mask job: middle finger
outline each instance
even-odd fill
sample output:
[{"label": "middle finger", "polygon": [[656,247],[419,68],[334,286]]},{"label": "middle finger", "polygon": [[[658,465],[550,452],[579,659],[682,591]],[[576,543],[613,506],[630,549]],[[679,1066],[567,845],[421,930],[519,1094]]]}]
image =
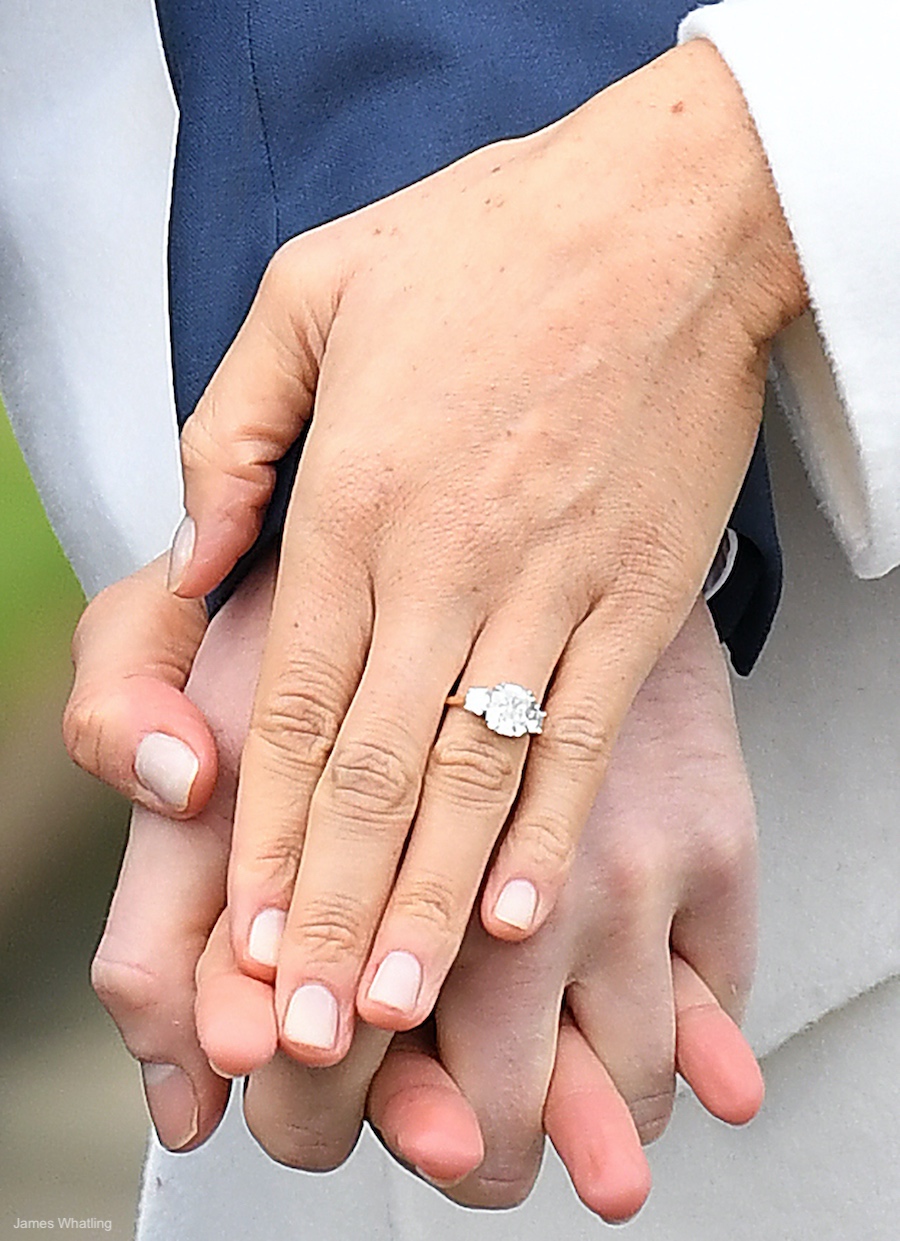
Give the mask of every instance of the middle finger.
[{"label": "middle finger", "polygon": [[349,1048],[353,1033],[356,987],[416,810],[423,772],[441,717],[445,697],[457,677],[471,643],[473,624],[465,614],[423,604],[376,602],[371,646],[363,674],[311,799],[296,884],[280,944],[276,982],[276,1004],[283,1046],[300,1061],[320,1066],[336,1064]]}]

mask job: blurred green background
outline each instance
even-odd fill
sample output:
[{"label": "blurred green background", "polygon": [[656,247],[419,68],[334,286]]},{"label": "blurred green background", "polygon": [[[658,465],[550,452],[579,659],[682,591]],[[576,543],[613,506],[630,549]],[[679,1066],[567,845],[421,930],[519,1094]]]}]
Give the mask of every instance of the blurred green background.
[{"label": "blurred green background", "polygon": [[112,1220],[112,1231],[84,1234],[131,1238],[146,1127],[137,1072],[89,987],[89,961],[101,930],[125,838],[127,806],[72,766],[61,745],[59,721],[71,677],[67,647],[84,598],[46,519],[0,405],[0,979],[0,1239],[22,1236],[15,1220],[67,1216]]}]

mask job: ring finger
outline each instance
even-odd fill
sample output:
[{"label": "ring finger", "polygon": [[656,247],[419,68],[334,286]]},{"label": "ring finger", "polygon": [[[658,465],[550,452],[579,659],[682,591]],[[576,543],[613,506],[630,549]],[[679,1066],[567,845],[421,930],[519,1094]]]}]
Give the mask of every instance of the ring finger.
[{"label": "ring finger", "polygon": [[[517,794],[529,744],[527,735],[509,736],[492,732],[486,723],[511,730],[524,726],[525,700],[518,691],[527,686],[539,703],[569,633],[563,622],[522,624],[521,610],[496,614],[477,640],[461,679],[461,690],[498,685],[484,720],[467,710],[448,711],[428,760],[413,833],[359,986],[357,1005],[363,1019],[387,1028],[404,1029],[421,1023],[430,1011],[458,951],[489,860]],[[539,717],[530,713],[531,726],[539,726]]]}]

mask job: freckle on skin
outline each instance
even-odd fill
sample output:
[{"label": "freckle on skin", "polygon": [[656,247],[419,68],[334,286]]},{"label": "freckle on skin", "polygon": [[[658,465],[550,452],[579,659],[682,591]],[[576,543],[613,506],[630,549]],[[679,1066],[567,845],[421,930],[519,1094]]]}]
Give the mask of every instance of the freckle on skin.
[{"label": "freckle on skin", "polygon": [[684,110],[684,101],[679,101],[672,105],[671,110],[672,114],[681,114]]}]

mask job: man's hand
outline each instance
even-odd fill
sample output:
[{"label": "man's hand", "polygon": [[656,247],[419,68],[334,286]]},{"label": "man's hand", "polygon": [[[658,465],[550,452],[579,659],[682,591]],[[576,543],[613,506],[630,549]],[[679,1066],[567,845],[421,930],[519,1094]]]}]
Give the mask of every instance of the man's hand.
[{"label": "man's hand", "polygon": [[[281,1044],[302,1062],[331,1066],[347,1053],[356,1015],[387,1029],[412,1029],[430,1012],[462,938],[486,868],[494,858],[480,904],[485,928],[499,938],[521,941],[551,916],[633,696],[693,606],[745,472],[760,421],[768,339],[804,306],[804,285],[764,157],[738,88],[712,46],[694,42],[622,81],[546,131],[487,148],[389,199],[290,242],[271,263],[249,317],[183,433],[187,512],[172,556],[173,585],[185,597],[208,590],[251,543],[272,487],[273,467],[315,408],[288,519],[271,626],[241,776],[229,886],[235,952],[243,970],[263,982],[275,979]],[[513,681],[547,698],[543,736],[497,737],[466,711],[444,708],[448,694]]]},{"label": "man's hand", "polygon": [[[625,1218],[639,1209],[649,1189],[649,1169],[639,1147],[660,1135],[671,1111],[676,1065],[713,1115],[741,1124],[756,1113],[763,1093],[758,1068],[736,1025],[749,985],[755,946],[755,841],[753,808],[733,720],[724,662],[706,610],[701,603],[641,690],[619,740],[606,784],[591,814],[561,900],[540,933],[524,944],[503,944],[488,936],[475,918],[437,1002],[431,1046],[426,1029],[390,1048],[369,1096],[370,1117],[394,1154],[446,1185],[446,1192],[467,1205],[508,1207],[526,1196],[537,1172],[545,1129],[561,1154],[581,1198],[604,1218]],[[361,1118],[364,1086],[358,1043],[378,1032],[360,1023],[349,1057],[331,1069],[310,1071],[280,1055],[271,1066],[263,1062],[278,1040],[273,989],[241,972],[235,960],[227,923],[221,920],[198,967],[197,1023],[202,1044],[213,1062],[230,1075],[252,1074],[246,1102],[249,1125],[266,1150],[291,1166],[319,1166],[336,1154],[323,1135],[337,1112],[331,1074],[345,1070],[340,1115]]]},{"label": "man's hand", "polygon": [[207,626],[206,608],[200,600],[181,600],[165,592],[166,565],[162,557],[102,592],[86,608],[71,643],[76,675],[63,720],[63,737],[71,758],[81,767],[141,806],[171,818],[190,818],[206,805],[217,780],[217,757],[215,744],[204,716],[183,692]]},{"label": "man's hand", "polygon": [[[210,625],[187,686],[190,699],[181,690],[202,635],[194,608],[173,608],[160,562],[112,587],[84,613],[75,647],[76,683],[70,715],[78,712],[80,748],[74,756],[126,793],[130,793],[135,754],[149,719],[167,736],[201,739],[205,759],[192,804],[197,817],[184,823],[138,806],[133,814],[125,858],[105,930],[91,970],[94,987],[141,1066],[148,1105],[161,1142],[172,1150],[187,1151],[204,1142],[222,1118],[230,1084],[209,1062],[198,1041],[194,1013],[197,964],[222,913],[239,756],[246,733],[273,584],[272,570],[263,564]],[[218,999],[231,1013],[231,1031],[256,1063],[266,1065],[246,1093],[250,1120],[259,1099],[271,1129],[287,1102],[295,1102],[298,1118],[309,1117],[304,1167],[337,1166],[353,1148],[363,1116],[366,1092],[391,1035],[382,1031],[360,1032],[347,1059],[324,1076],[275,1055],[276,1039],[267,1040],[264,1021],[239,1022],[243,1012],[261,999],[271,1007],[270,987],[241,976],[243,1006],[219,991]],[[299,1126],[292,1128],[297,1150]]]}]

